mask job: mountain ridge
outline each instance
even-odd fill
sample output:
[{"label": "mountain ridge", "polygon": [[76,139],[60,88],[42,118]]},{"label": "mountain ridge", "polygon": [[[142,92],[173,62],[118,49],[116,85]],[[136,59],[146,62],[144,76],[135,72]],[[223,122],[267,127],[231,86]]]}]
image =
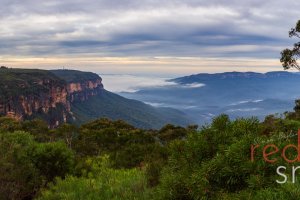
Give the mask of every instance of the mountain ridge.
[{"label": "mountain ridge", "polygon": [[[265,73],[251,72],[233,72],[217,73],[213,74],[203,73],[186,76],[167,80],[177,84],[166,86],[147,88],[143,88],[134,93],[124,93],[125,97],[139,100],[151,103],[154,105],[158,103],[168,106],[176,108],[188,114],[195,121],[199,124],[209,123],[216,116],[223,113],[227,114],[233,119],[240,117],[250,117],[255,116],[262,120],[266,115],[278,113],[283,113],[286,111],[290,111],[294,104],[295,100],[300,98],[300,72],[274,71]],[[194,87],[192,86],[201,84],[201,87]],[[246,103],[238,103],[240,102],[248,102]]]},{"label": "mountain ridge", "polygon": [[[47,70],[6,68],[2,67],[0,70],[0,91],[1,95],[0,102],[0,115],[14,118],[18,120],[30,120],[38,118],[45,121],[53,128],[58,126],[63,123],[82,123],[102,117],[125,120],[127,122],[137,127],[146,128],[159,128],[168,123],[172,123],[180,125],[188,125],[191,121],[186,117],[184,113],[170,108],[156,108],[138,101],[124,98],[118,95],[106,91],[102,83],[102,78],[97,74],[90,72],[85,72],[74,70]],[[167,112],[170,116],[166,115]]]},{"label": "mountain ridge", "polygon": [[189,83],[192,81],[197,81],[195,82],[202,81],[207,81],[212,79],[218,79],[220,80],[238,78],[272,78],[281,76],[282,77],[296,77],[298,78],[300,74],[299,72],[276,71],[272,71],[264,73],[254,72],[250,71],[246,72],[242,72],[232,71],[232,72],[212,73],[204,73],[194,74],[186,76],[170,79],[167,81],[181,83],[187,82]]}]

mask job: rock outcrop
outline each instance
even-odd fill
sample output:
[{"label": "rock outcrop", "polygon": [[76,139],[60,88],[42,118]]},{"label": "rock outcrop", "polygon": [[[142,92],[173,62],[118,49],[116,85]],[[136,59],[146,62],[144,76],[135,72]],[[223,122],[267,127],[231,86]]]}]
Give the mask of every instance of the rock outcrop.
[{"label": "rock outcrop", "polygon": [[[59,70],[53,71],[35,70],[13,69],[0,69],[0,115],[14,118],[18,120],[23,120],[36,118],[40,118],[48,122],[50,127],[55,127],[62,123],[74,120],[74,117],[71,111],[71,106],[72,102],[85,101],[90,97],[100,94],[103,89],[102,80],[97,74],[70,70]],[[76,76],[70,78],[74,73]],[[69,77],[69,79],[64,79],[65,77]]]},{"label": "rock outcrop", "polygon": [[103,87],[102,81],[100,77],[96,80],[89,80],[84,82],[78,83],[80,82],[69,83],[67,84],[67,88],[69,100],[72,103],[76,101],[83,101],[87,100],[90,96],[94,96],[99,94],[102,91]]}]

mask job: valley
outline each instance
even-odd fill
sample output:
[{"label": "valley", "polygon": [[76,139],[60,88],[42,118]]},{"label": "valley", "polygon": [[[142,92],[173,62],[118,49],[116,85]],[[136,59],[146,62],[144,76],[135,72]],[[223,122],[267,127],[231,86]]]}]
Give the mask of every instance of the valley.
[{"label": "valley", "polygon": [[121,92],[119,94],[127,98],[131,98],[146,102],[152,105],[157,106],[173,107],[186,113],[196,122],[200,124],[210,123],[213,117],[223,113],[227,114],[233,119],[240,117],[247,117],[256,116],[262,120],[267,115],[276,113],[281,114],[287,111],[291,111],[293,107],[295,99],[300,98],[300,74],[282,71],[276,72],[261,73],[247,72],[231,72],[211,74],[199,74],[172,79],[166,80],[172,84],[167,85],[147,87],[141,87],[138,91],[132,92]]}]

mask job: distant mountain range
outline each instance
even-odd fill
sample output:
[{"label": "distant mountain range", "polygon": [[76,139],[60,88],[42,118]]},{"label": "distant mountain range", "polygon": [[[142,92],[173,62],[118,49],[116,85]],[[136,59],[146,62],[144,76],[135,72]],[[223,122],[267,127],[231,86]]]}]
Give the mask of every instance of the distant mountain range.
[{"label": "distant mountain range", "polygon": [[49,71],[45,70],[29,69],[13,69],[2,67],[0,70],[0,115],[14,118],[18,120],[22,120],[41,119],[46,121],[50,127],[56,127],[65,122],[77,124],[83,123],[98,118],[104,117],[116,120],[121,119],[137,127],[144,128],[159,128],[168,123],[180,125],[186,125],[192,122],[190,121],[184,112],[171,108],[157,108],[136,100],[127,99],[118,95],[105,90],[103,86],[101,77],[94,73],[71,70],[53,70]]},{"label": "distant mountain range", "polygon": [[300,97],[300,74],[282,71],[276,72],[261,73],[249,72],[232,72],[209,74],[204,73],[172,79],[168,82],[175,82],[176,84],[168,86],[147,88],[142,89],[134,93],[122,93],[122,95],[128,98],[132,98],[155,105],[171,107],[178,109],[186,113],[198,123],[203,124],[210,121],[213,117],[222,113],[227,113],[231,118],[256,116],[262,120],[267,114],[281,113],[292,110],[294,105],[294,100]]}]

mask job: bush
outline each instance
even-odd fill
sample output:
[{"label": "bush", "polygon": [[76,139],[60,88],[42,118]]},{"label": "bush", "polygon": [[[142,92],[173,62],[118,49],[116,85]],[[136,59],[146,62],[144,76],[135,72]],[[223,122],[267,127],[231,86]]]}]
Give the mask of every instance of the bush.
[{"label": "bush", "polygon": [[43,200],[72,199],[84,199],[88,200],[93,199],[104,199],[102,200],[113,199],[131,200],[136,199],[150,199],[149,192],[147,188],[146,180],[143,172],[137,169],[113,169],[109,167],[108,157],[102,157],[95,159],[90,159],[86,160],[88,166],[89,164],[91,171],[81,177],[77,177],[69,176],[64,180],[59,178],[52,184],[48,190],[44,190],[41,195],[38,199]]},{"label": "bush", "polygon": [[0,199],[20,199],[31,198],[36,193],[43,182],[42,178],[39,174],[38,170],[32,162],[31,159],[30,153],[35,144],[33,137],[27,133],[23,132],[15,132],[13,133],[0,133]]}]

